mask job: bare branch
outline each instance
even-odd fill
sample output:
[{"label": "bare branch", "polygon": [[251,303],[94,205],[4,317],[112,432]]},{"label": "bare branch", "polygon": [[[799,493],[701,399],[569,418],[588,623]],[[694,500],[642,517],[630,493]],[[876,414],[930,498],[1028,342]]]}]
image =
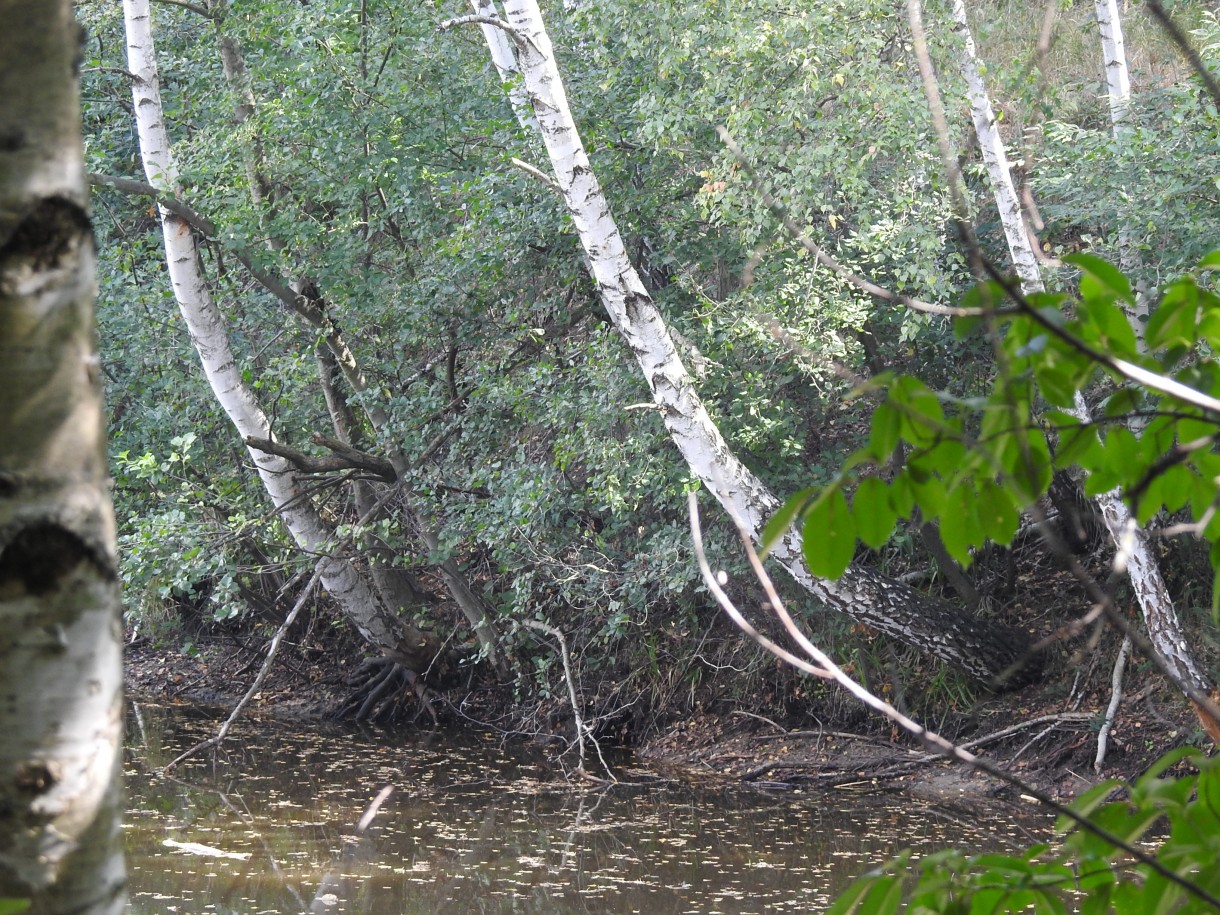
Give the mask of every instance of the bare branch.
[{"label": "bare branch", "polygon": [[205,8],[189,2],[186,0],[151,0],[153,2],[180,7],[207,19],[217,22],[221,21],[222,17]]},{"label": "bare branch", "polygon": [[389,461],[320,436],[314,436],[314,441],[327,446],[334,452],[329,456],[309,455],[283,443],[248,435],[244,440],[247,445],[265,453],[277,455],[286,459],[303,473],[318,474],[355,469],[369,473],[387,482],[395,482],[398,477]]},{"label": "bare branch", "polygon": [[515,157],[510,160],[513,165],[523,171],[535,178],[552,190],[562,196],[562,190],[556,180],[536,167]]},{"label": "bare branch", "polygon": [[322,576],[326,561],[318,563],[312,576],[302,591],[293,607],[271,640],[265,660],[251,685],[214,736],[186,750],[168,764],[161,770],[162,774],[171,772],[181,763],[198,752],[218,746],[223,742],[232,726],[244,708],[260,689],[268,674],[284,637],[300,613]]},{"label": "bare branch", "polygon": [[532,41],[499,17],[472,14],[464,16],[452,18],[441,23],[438,27],[438,31],[446,31],[458,26],[471,24],[492,26],[505,32],[517,47],[522,50],[532,48],[537,51]]}]

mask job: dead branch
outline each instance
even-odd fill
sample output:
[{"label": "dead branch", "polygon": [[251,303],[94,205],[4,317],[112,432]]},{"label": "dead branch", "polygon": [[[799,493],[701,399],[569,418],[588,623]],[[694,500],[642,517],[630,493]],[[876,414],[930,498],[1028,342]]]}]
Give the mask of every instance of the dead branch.
[{"label": "dead branch", "polygon": [[309,455],[281,442],[248,435],[244,441],[250,447],[268,454],[272,454],[285,458],[300,472],[312,474],[331,473],[346,470],[361,470],[389,483],[397,481],[397,475],[389,461],[320,436],[314,436],[315,441],[332,449],[332,454],[328,456]]}]

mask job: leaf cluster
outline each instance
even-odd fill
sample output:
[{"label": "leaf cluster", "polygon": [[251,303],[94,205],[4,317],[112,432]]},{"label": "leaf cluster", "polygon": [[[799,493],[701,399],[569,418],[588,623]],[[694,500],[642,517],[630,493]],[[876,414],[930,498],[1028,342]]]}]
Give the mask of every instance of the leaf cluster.
[{"label": "leaf cluster", "polygon": [[954,849],[915,860],[907,852],[854,882],[828,910],[828,915],[888,915],[898,911],[905,898],[907,912],[976,915],[1028,910],[1053,915],[1075,911],[1083,915],[1215,912],[1214,900],[1220,893],[1220,870],[1214,866],[1220,852],[1220,761],[1187,747],[1167,754],[1129,788],[1119,781],[1103,781],[1074,801],[1071,808],[1125,843],[1156,843],[1158,862],[1200,892],[1195,892],[1140,863],[1133,863],[1121,848],[1079,827],[1066,815],[1057,821],[1058,840],[1052,844],[1038,844],[1019,855],[988,854],[969,857]]}]

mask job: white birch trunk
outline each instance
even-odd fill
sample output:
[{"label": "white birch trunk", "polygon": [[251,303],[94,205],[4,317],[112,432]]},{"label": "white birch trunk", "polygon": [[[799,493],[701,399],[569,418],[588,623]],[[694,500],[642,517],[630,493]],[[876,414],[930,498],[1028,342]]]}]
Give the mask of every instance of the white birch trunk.
[{"label": "white birch trunk", "polygon": [[[540,128],[531,107],[528,94],[521,82],[521,77],[511,43],[505,32],[496,26],[480,22],[480,28],[487,44],[492,62],[502,82],[508,86],[510,103],[519,124],[528,133],[532,134]],[[493,0],[469,0],[475,16],[498,18],[498,13]]]},{"label": "white birch trunk", "polygon": [[[1129,117],[1131,87],[1121,14],[1116,0],[1096,0],[1095,6],[1102,49],[1103,66],[1106,77],[1108,103],[1115,146],[1121,153],[1130,130]],[[1123,218],[1120,225],[1118,243],[1119,266],[1129,276],[1139,264],[1128,220]],[[1141,283],[1136,283],[1136,301],[1133,311],[1133,327],[1141,344],[1144,338],[1144,329],[1149,313],[1148,297]]]},{"label": "white birch trunk", "polygon": [[[475,633],[484,657],[494,666],[499,664],[496,634],[483,601],[470,587],[454,559],[441,560],[439,566],[446,588]],[[311,324],[323,331],[327,346],[352,390],[358,394],[365,394],[370,387],[355,355],[337,326],[319,307],[310,303],[297,311]],[[235,101],[234,121],[239,125],[245,124],[254,112],[256,104],[243,54],[237,39],[221,34],[219,44],[224,74]],[[246,170],[253,202],[261,223],[265,223],[268,180],[262,169],[261,138],[256,137],[246,151]],[[403,498],[428,553],[435,554],[440,547],[440,530],[433,513],[405,488]],[[376,399],[366,397],[363,409],[375,431],[381,432],[388,427],[389,415]],[[400,480],[406,480],[411,468],[409,459],[399,448],[392,448],[388,457]],[[375,584],[388,579],[392,572],[375,567],[382,560],[372,555],[369,559]],[[268,246],[273,252],[283,250],[283,241],[273,234],[265,232]],[[299,280],[288,283],[299,296],[304,283]],[[514,97],[514,110],[529,110],[524,100],[520,109]],[[485,25],[504,41],[503,32]],[[507,58],[515,69],[510,49]],[[387,593],[382,592],[383,598],[391,599]],[[520,87],[513,92],[524,94]]]},{"label": "white birch trunk", "polygon": [[[1189,648],[1146,532],[1138,526],[1116,488],[1096,498],[1108,531],[1118,551],[1116,563],[1125,567],[1142,612],[1150,639],[1178,682],[1207,693],[1213,688],[1210,679],[1194,658]],[[1026,294],[1043,291],[1043,284],[1024,224],[1002,141],[996,129],[990,101],[975,58],[974,45],[963,0],[954,0],[954,17],[963,38],[962,69],[967,82],[976,133],[983,153],[1013,264]],[[1078,393],[1071,413],[1083,422],[1089,421],[1090,413],[1082,396]],[[1125,82],[1125,56],[1122,76],[1113,77],[1120,83]]]},{"label": "white birch trunk", "polygon": [[72,912],[113,915],[125,910],[125,875],[119,836],[122,717],[121,627],[113,518],[109,495],[93,312],[95,255],[84,176],[77,73],[80,36],[69,0],[12,0],[0,5],[0,261],[0,697],[0,898],[29,900],[32,915]]},{"label": "white birch trunk", "polygon": [[1038,264],[1030,243],[1020,202],[1013,183],[1006,150],[999,133],[995,116],[978,63],[974,41],[969,25],[964,0],[953,0],[953,15],[962,43],[961,67],[967,86],[973,123],[991,182],[997,207],[1014,268],[1026,294],[1041,291],[1043,287]]},{"label": "white birch trunk", "polygon": [[1107,85],[1107,93],[1112,125],[1117,139],[1126,125],[1131,97],[1131,90],[1124,35],[1117,0],[1096,0],[1096,13],[1099,27]]},{"label": "white birch trunk", "polygon": [[[569,109],[552,47],[536,0],[506,0],[506,21],[517,37],[517,60],[556,178],[582,242],[605,309],[639,363],[668,432],[692,471],[736,519],[757,539],[766,520],[780,504],[773,494],[738,460],[708,414],[674,346],[663,319],[633,267],[585,151]],[[857,620],[938,656],[981,679],[992,680],[1012,673],[1009,668],[1022,662],[1029,642],[1025,635],[935,602],[905,586],[863,569],[851,568],[838,582],[814,578],[803,563],[801,537],[792,531],[771,553],[817,599]]]},{"label": "white birch trunk", "polygon": [[[422,634],[405,626],[379,602],[370,587],[347,558],[325,555],[334,537],[302,490],[292,466],[283,458],[250,448],[250,454],[266,490],[299,548],[321,556],[323,584],[366,640],[394,659],[416,658],[429,649]],[[168,268],[174,294],[213,393],[241,437],[272,438],[270,423],[243,381],[229,345],[225,324],[199,271],[199,257],[191,227],[164,207],[160,209]],[[163,118],[148,0],[124,0],[129,69],[133,76],[133,95],[141,153],[149,184],[177,197],[178,178]]]}]

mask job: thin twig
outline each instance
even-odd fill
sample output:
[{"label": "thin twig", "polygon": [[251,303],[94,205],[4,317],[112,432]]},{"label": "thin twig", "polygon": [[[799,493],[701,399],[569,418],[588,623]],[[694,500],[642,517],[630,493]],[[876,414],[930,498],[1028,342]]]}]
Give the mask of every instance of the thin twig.
[{"label": "thin twig", "polygon": [[525,618],[521,624],[532,630],[551,636],[558,642],[572,709],[576,734],[579,759],[578,772],[585,773],[585,736],[593,743],[602,764],[611,779],[617,781],[607,765],[597,741],[592,734],[592,730],[584,721],[573,675],[571,661],[565,637],[558,629],[545,622]]},{"label": "thin twig", "polygon": [[186,750],[162,769],[163,773],[171,772],[182,762],[201,751],[219,746],[225,739],[232,726],[244,708],[261,687],[266,678],[285,635],[300,613],[321,577],[326,560],[319,562],[312,576],[300,595],[296,603],[272,639],[264,663],[252,684],[237,704],[228,718],[221,726],[216,735]]},{"label": "thin twig", "polygon": [[1113,670],[1111,698],[1098,734],[1096,755],[1094,763],[1094,771],[1100,772],[1106,756],[1109,738],[1123,695],[1123,678],[1127,661],[1132,648],[1132,640],[1128,635],[1122,642]]}]

